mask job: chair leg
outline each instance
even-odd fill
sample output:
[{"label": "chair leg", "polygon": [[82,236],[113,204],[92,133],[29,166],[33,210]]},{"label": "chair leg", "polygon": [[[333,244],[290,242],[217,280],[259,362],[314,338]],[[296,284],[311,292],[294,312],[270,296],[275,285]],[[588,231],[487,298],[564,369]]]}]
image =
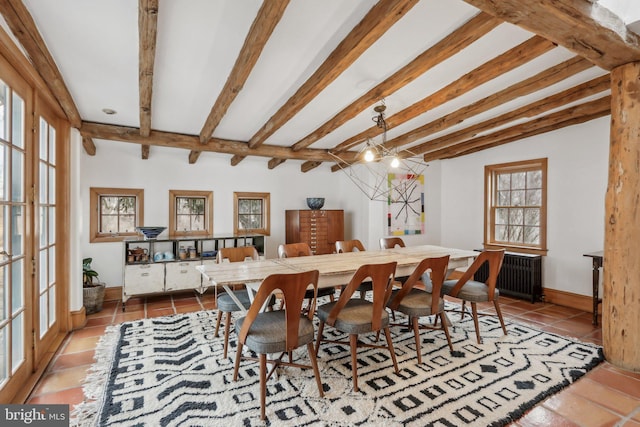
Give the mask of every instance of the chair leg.
[{"label": "chair leg", "polygon": [[482,340],[480,336],[479,327],[478,317],[477,310],[477,306],[475,302],[471,302],[472,311],[472,315],[474,323],[476,334],[478,344],[482,344]]},{"label": "chair leg", "polygon": [[420,335],[419,331],[418,318],[413,316],[412,320],[412,324],[414,333],[416,348],[418,363],[418,364],[422,364],[421,350]]},{"label": "chair leg", "polygon": [[265,411],[266,389],[266,354],[259,354],[260,384],[260,392],[261,414],[261,419],[265,421]]},{"label": "chair leg", "polygon": [[357,334],[351,334],[350,337],[351,359],[352,364],[352,368],[353,382],[354,386],[353,389],[355,393],[359,391],[358,387],[357,374],[357,342],[358,338]]},{"label": "chair leg", "polygon": [[228,343],[231,319],[231,312],[227,312],[226,315],[225,326],[224,337],[224,341],[223,358],[227,358]]},{"label": "chair leg", "polygon": [[214,337],[218,337],[219,335],[219,329],[221,321],[222,316],[222,312],[220,311],[217,312],[215,331],[214,336]]},{"label": "chair leg", "polygon": [[313,345],[310,341],[307,345],[307,349],[309,354],[309,356],[318,388],[320,397],[324,397],[322,382],[320,376],[319,367],[318,369],[317,359],[314,350]]},{"label": "chair leg", "polygon": [[238,342],[236,356],[234,368],[233,381],[237,381],[238,374],[241,357],[243,345],[242,343]]},{"label": "chair leg", "polygon": [[322,340],[322,335],[324,327],[324,322],[320,321],[319,324],[316,341],[315,354],[316,358],[317,357],[319,349],[320,344]]},{"label": "chair leg", "polygon": [[443,312],[436,315],[436,320],[439,316],[441,318],[442,328],[444,332],[448,342],[449,347],[452,352],[454,351],[453,348],[452,343],[447,324],[445,317],[444,319],[445,313]]},{"label": "chair leg", "polygon": [[465,311],[466,313],[465,307],[466,301],[463,301],[461,307],[461,315],[460,320],[462,320],[464,319]]},{"label": "chair leg", "polygon": [[507,331],[505,325],[502,314],[500,309],[498,300],[494,300],[494,306],[502,328],[504,335],[507,335]]},{"label": "chair leg", "polygon": [[395,373],[399,373],[396,357],[391,338],[390,330],[387,326],[384,330],[387,341],[389,351],[392,359],[395,372]]}]

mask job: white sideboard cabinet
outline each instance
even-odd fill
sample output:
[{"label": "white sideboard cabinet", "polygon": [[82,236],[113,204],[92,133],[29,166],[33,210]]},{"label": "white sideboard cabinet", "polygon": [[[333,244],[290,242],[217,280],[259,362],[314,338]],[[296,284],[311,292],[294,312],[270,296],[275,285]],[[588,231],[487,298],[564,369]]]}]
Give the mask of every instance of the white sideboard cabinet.
[{"label": "white sideboard cabinet", "polygon": [[208,237],[169,239],[128,239],[123,242],[123,283],[122,292],[123,310],[125,310],[127,301],[134,296],[164,293],[192,289],[202,293],[209,287],[208,281],[203,282],[200,272],[194,268],[199,265],[215,262],[215,258],[219,249],[224,247],[255,246],[261,256],[265,254],[265,236],[261,235],[216,235]]}]

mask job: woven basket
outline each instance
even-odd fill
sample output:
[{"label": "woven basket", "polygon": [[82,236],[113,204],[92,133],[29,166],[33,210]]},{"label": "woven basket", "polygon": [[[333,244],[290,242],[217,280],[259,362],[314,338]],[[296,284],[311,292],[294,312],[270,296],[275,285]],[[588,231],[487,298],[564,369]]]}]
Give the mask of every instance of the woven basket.
[{"label": "woven basket", "polygon": [[102,310],[105,292],[105,285],[100,283],[95,283],[88,287],[83,285],[83,304],[85,308],[86,314],[90,314],[98,312]]}]

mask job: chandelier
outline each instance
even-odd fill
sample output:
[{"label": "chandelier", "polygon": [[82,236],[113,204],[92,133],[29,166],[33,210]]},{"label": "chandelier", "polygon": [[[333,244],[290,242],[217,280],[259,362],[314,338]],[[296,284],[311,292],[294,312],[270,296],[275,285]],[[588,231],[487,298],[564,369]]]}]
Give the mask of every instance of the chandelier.
[{"label": "chandelier", "polygon": [[405,202],[416,195],[416,188],[422,190],[423,173],[427,166],[419,156],[406,149],[399,152],[396,147],[388,147],[387,142],[387,135],[388,125],[385,119],[386,104],[382,101],[374,109],[375,115],[371,118],[378,128],[382,130],[380,142],[376,143],[371,138],[367,138],[353,162],[346,162],[337,154],[331,153],[336,159],[337,165],[348,177],[370,200],[381,201],[389,203]]}]

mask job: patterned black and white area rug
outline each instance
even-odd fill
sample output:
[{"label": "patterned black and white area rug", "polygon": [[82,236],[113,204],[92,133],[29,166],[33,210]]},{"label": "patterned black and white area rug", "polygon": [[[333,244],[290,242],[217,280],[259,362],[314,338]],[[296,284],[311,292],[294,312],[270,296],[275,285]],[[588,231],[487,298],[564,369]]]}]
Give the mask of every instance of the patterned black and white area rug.
[{"label": "patterned black and white area rug", "polygon": [[[477,345],[472,323],[468,316],[462,322],[452,315],[454,324],[451,331],[455,352],[451,354],[442,331],[423,331],[423,364],[417,365],[413,333],[399,327],[391,328],[400,371],[399,375],[394,373],[388,351],[359,348],[359,393],[352,392],[350,354],[348,346],[325,344],[320,348],[319,361],[326,397],[320,399],[312,371],[285,367],[267,383],[266,421],[260,421],[258,365],[254,362],[242,360],[238,382],[232,381],[235,340],[228,359],[222,359],[222,337],[213,338],[216,311],[201,312],[128,322],[107,329],[96,351],[96,363],[88,376],[85,391],[87,402],[76,407],[74,423],[81,426],[308,426],[502,426],[518,418],[539,401],[569,385],[603,360],[602,349],[515,323],[507,324],[508,335],[504,337],[496,318],[481,317],[484,344]],[[296,355],[306,359],[306,347]]]}]

